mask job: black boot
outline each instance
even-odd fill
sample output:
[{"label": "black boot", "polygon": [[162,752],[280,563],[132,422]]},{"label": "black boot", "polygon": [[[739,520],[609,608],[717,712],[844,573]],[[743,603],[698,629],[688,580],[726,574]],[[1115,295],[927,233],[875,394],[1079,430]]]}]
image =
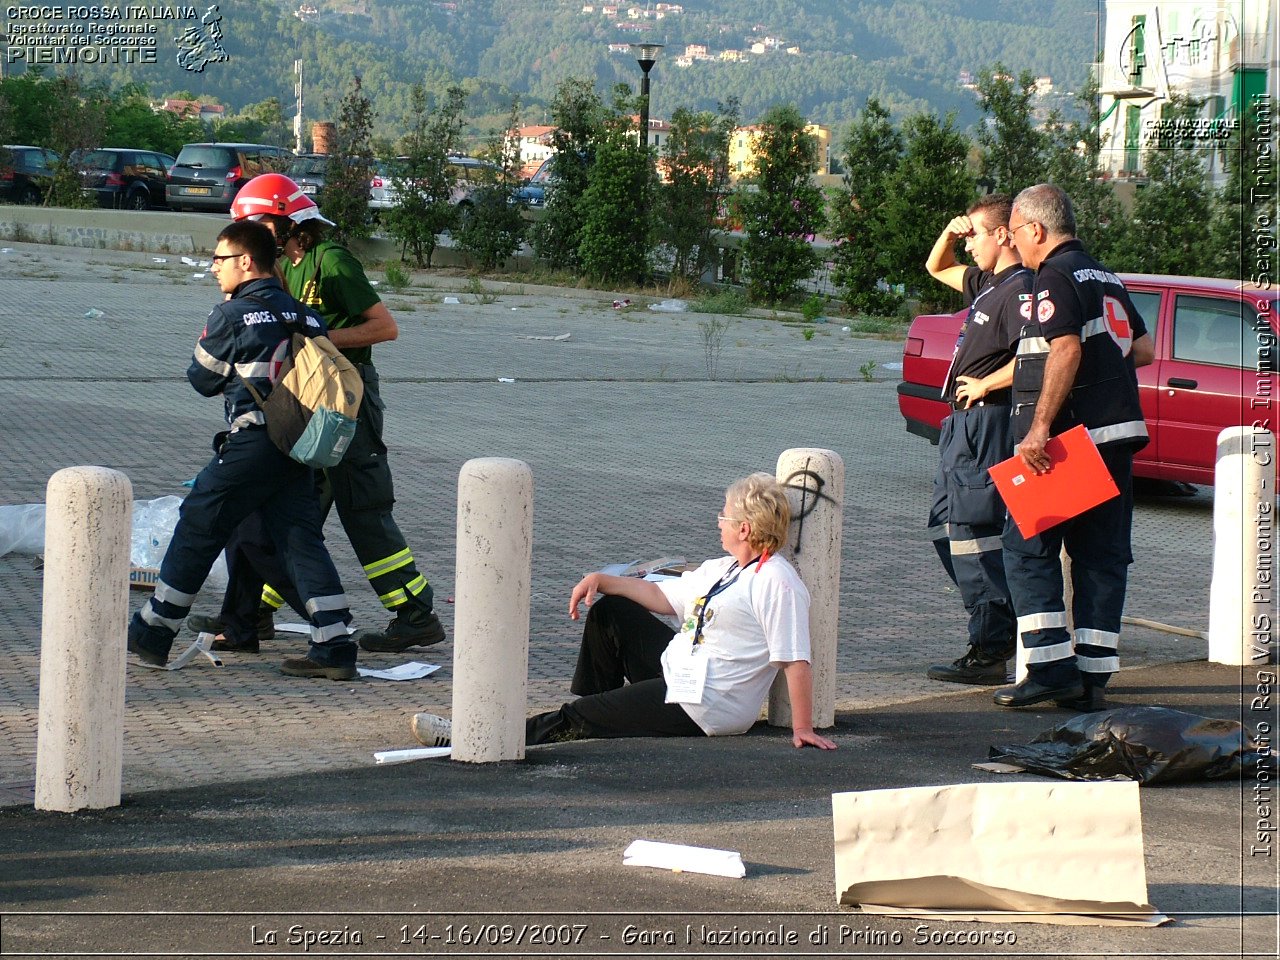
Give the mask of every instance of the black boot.
[{"label": "black boot", "polygon": [[433,610],[410,606],[406,604],[389,623],[385,631],[363,631],[358,638],[359,646],[369,652],[400,652],[410,647],[432,645],[442,641],[447,637],[444,628]]},{"label": "black boot", "polygon": [[934,680],[977,685],[1000,685],[1008,682],[1007,658],[988,656],[971,646],[964,655],[949,665],[933,665],[928,668],[927,677]]}]

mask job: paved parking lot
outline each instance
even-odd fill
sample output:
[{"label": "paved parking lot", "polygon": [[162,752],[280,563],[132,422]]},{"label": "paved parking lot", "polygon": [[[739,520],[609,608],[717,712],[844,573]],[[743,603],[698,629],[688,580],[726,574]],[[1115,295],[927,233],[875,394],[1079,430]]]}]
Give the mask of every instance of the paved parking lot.
[{"label": "paved parking lot", "polygon": [[[767,317],[725,317],[716,381],[707,377],[708,316],[612,309],[613,293],[495,284],[468,292],[466,281],[426,277],[404,293],[384,293],[401,324],[401,340],[375,350],[389,408],[387,434],[397,486],[397,518],[436,591],[443,621],[451,626],[457,471],[470,457],[513,456],[531,464],[535,485],[529,708],[551,708],[566,695],[579,630],[566,616],[567,590],[583,572],[606,563],[675,554],[697,561],[718,551],[715,517],[726,482],[755,469],[770,469],[789,446],[830,447],[843,456],[847,469],[841,590],[838,709],[883,705],[958,692],[923,679],[926,665],[961,653],[964,616],[922,533],[936,449],[903,432],[894,397],[898,343],[857,338],[828,323],[807,342],[798,327]],[[49,474],[67,465],[102,464],[127,473],[139,501],[172,494],[204,464],[222,405],[195,395],[184,378],[192,343],[218,293],[211,278],[167,255],[13,244],[0,257],[0,374],[9,406],[0,479],[0,504],[41,503]],[[373,750],[411,744],[406,721],[411,710],[450,707],[451,643],[424,654],[445,668],[422,681],[326,683],[286,679],[275,670],[280,657],[301,650],[301,641],[281,638],[257,656],[230,656],[223,670],[200,664],[172,674],[129,669],[125,791],[368,764]],[[1211,495],[1206,490],[1191,499],[1142,499],[1137,510],[1129,614],[1197,630],[1206,626],[1211,534]],[[23,784],[34,772],[41,578],[28,555],[0,558],[1,616],[8,654],[0,664],[0,784]],[[1125,665],[1202,657],[1203,642],[1145,629],[1131,629],[1121,646]],[[329,521],[328,539],[361,625],[384,619],[335,520]],[[387,666],[408,658],[367,654],[365,663]],[[220,598],[203,594],[196,609],[212,612]],[[858,371],[870,360],[878,364],[870,383]]]}]

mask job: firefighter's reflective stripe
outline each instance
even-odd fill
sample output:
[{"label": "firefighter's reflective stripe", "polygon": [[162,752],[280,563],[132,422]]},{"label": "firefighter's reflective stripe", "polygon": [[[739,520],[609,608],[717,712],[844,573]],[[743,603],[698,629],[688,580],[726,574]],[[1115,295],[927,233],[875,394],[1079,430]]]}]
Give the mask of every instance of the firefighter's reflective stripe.
[{"label": "firefighter's reflective stripe", "polygon": [[1092,657],[1077,653],[1076,660],[1078,669],[1083,673],[1100,674],[1109,676],[1119,670],[1119,656],[1099,657]]},{"label": "firefighter's reflective stripe", "polygon": [[1118,648],[1119,633],[1089,628],[1076,628],[1075,633],[1076,643],[1114,650]]},{"label": "firefighter's reflective stripe", "polygon": [[182,607],[190,608],[195,599],[195,594],[185,593],[176,589],[162,580],[158,580],[154,594],[157,603],[167,603]]},{"label": "firefighter's reflective stripe", "polygon": [[1100,446],[1103,444],[1123,440],[1148,439],[1149,435],[1144,420],[1137,420],[1118,423],[1089,429],[1088,431],[1095,444]]},{"label": "firefighter's reflective stripe", "polygon": [[364,565],[363,568],[367,578],[371,580],[414,563],[410,549],[406,548],[390,556]]}]

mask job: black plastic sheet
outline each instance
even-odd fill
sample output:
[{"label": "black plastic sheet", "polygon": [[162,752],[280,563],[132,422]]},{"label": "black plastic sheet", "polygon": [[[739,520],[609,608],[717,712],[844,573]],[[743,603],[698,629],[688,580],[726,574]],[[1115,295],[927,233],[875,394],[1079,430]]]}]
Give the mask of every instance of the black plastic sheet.
[{"label": "black plastic sheet", "polygon": [[1244,763],[1273,762],[1270,752],[1258,753],[1258,745],[1246,739],[1241,722],[1209,718],[1163,707],[1138,706],[1079,715],[1036,736],[1029,744],[1014,744],[990,747],[989,759],[1019,766],[1031,772],[1073,780],[1131,779],[1146,785],[1235,778]]}]

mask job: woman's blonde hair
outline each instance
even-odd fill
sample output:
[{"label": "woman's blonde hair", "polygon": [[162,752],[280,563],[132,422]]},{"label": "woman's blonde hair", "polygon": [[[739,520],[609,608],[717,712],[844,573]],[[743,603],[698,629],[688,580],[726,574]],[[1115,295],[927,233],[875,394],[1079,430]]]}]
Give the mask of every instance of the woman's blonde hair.
[{"label": "woman's blonde hair", "polygon": [[775,554],[784,547],[788,537],[791,511],[785,488],[769,473],[757,472],[735,482],[726,490],[726,499],[732,518],[749,522],[751,529],[749,542],[753,548]]}]

